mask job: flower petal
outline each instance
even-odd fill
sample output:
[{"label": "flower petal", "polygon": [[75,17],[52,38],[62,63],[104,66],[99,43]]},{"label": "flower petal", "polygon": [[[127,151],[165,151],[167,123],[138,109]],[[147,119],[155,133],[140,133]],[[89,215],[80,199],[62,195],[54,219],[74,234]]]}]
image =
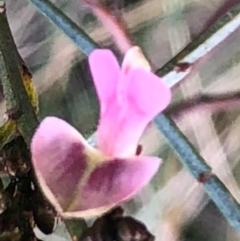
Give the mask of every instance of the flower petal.
[{"label": "flower petal", "polygon": [[100,165],[92,172],[83,188],[76,193],[74,205],[72,205],[70,209],[65,209],[61,216],[68,218],[73,217],[89,217],[101,214],[116,205],[130,198],[143,188],[152,178],[159,168],[160,163],[160,159],[155,157],[138,156],[128,159],[115,159],[104,162]]},{"label": "flower petal", "polygon": [[126,75],[131,69],[136,68],[142,68],[146,70],[151,71],[151,67],[148,61],[144,55],[141,49],[137,46],[134,46],[128,50],[124,58],[122,65],[122,70]]},{"label": "flower petal", "polygon": [[97,92],[100,103],[101,111],[102,114],[105,110],[105,107],[110,103],[116,98],[117,86],[120,74],[120,67],[117,60],[114,55],[110,50],[104,49],[97,49],[92,52],[89,57],[89,63],[94,82]]},{"label": "flower petal", "polygon": [[98,144],[101,151],[110,156],[126,157],[130,155],[134,155],[136,151],[138,142],[146,127],[149,122],[169,105],[171,98],[171,91],[164,83],[161,79],[154,74],[143,69],[136,68],[129,70],[128,75],[123,74],[120,82],[119,82],[117,98],[118,96],[118,102],[109,103],[108,107],[100,120],[98,130]]},{"label": "flower petal", "polygon": [[32,163],[42,191],[62,217],[89,217],[101,214],[117,204],[131,197],[149,182],[158,169],[160,162],[159,158],[138,156],[128,159],[117,159],[108,160],[100,154],[94,149],[88,146],[86,142],[78,131],[64,121],[54,117],[48,117],[43,120],[35,134],[31,143]]},{"label": "flower petal", "polygon": [[122,85],[123,90],[126,91],[126,96],[128,103],[131,108],[129,109],[135,109],[135,111],[142,115],[150,121],[153,118],[160,112],[164,110],[169,104],[171,100],[171,91],[169,87],[163,82],[163,80],[153,73],[140,68],[134,69],[126,76],[128,77],[123,78]]},{"label": "flower petal", "polygon": [[62,210],[71,203],[74,196],[74,191],[78,189],[78,186],[88,166],[88,158],[87,156],[89,152],[94,152],[93,148],[89,147],[86,141],[76,129],[64,121],[55,117],[46,117],[41,123],[32,140],[31,146],[32,160],[33,166],[41,188],[45,195],[53,205],[54,205],[58,212],[62,212]]}]

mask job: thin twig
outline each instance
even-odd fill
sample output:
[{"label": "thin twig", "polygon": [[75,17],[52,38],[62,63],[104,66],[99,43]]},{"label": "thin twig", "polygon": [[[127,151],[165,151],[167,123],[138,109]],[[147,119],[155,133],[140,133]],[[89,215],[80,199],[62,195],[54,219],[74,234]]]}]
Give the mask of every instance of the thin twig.
[{"label": "thin twig", "polygon": [[165,113],[173,118],[178,118],[176,117],[181,116],[184,114],[189,114],[196,111],[212,111],[210,112],[219,111],[223,111],[235,109],[239,109],[240,103],[240,91],[237,92],[224,94],[204,94],[192,97],[185,100],[182,100],[169,106]]},{"label": "thin twig", "polygon": [[[181,132],[173,121],[162,113],[155,120],[155,122],[169,143],[179,156],[182,162],[190,171],[197,180],[203,183],[206,191],[226,218],[231,226],[233,226],[240,234],[240,212],[239,205],[224,185],[215,175],[211,173],[211,169],[197,152],[192,145]],[[188,60],[183,62],[193,63],[205,56],[211,51],[220,43],[224,41],[240,24],[239,18],[240,4],[233,10],[231,10],[231,19],[229,19],[229,12],[207,32],[201,39],[201,41],[197,41],[191,45],[177,57],[174,61],[169,63],[162,69],[158,73],[166,75],[164,79],[168,85],[172,86],[177,83],[189,74],[190,70],[181,72],[174,70],[175,64],[180,60],[182,55],[187,56]],[[40,6],[44,2],[48,2],[41,0],[30,0]],[[86,48],[86,43],[81,46],[76,43],[81,50]],[[170,76],[171,81],[170,82],[165,78]],[[72,35],[71,30],[69,33],[65,32],[68,35]],[[44,9],[41,9],[43,13]],[[81,34],[81,31],[77,32]]]},{"label": "thin twig", "polygon": [[99,47],[83,30],[78,27],[76,23],[75,23],[69,18],[59,9],[53,5],[50,1],[46,0],[27,0],[29,1],[35,5],[40,11],[42,13],[47,17],[72,40],[85,55],[89,55],[96,47],[100,48]]},{"label": "thin twig", "polygon": [[105,2],[101,0],[96,2],[95,0],[84,0],[85,3],[89,6],[96,16],[102,23],[111,33],[114,37],[112,38],[115,40],[116,44],[123,54],[124,54],[133,46],[133,42],[129,33],[128,33],[126,24],[120,16],[116,16],[116,14],[112,13],[114,12],[109,10],[109,8]]},{"label": "thin twig", "polygon": [[[240,234],[240,207],[238,202],[234,198],[229,191],[217,176],[211,172],[211,168],[199,154],[185,136],[181,132],[175,123],[164,114],[160,114],[154,121],[158,128],[168,141],[169,145],[175,150],[181,161],[189,170],[192,175],[200,182],[202,182],[208,195],[214,202],[221,212],[225,217],[230,225],[236,229]],[[171,71],[169,74],[167,68],[170,67],[174,68],[175,64],[180,60],[185,63],[192,65],[204,57],[217,46],[233,33],[240,25],[240,5],[238,5],[225,15],[204,34],[199,39],[192,43],[183,51],[156,73],[161,74],[165,74],[164,78],[171,87],[187,76],[190,72],[191,68],[187,71]],[[218,99],[219,103],[225,101]],[[206,97],[205,101],[208,101]]]},{"label": "thin twig", "polygon": [[[207,57],[210,52],[214,51],[215,48],[221,44],[233,33],[240,27],[240,4],[238,4],[227,12],[211,26],[197,38],[188,45],[178,54],[157,71],[156,70],[156,74],[163,77],[165,83],[170,87],[174,87],[180,82],[188,76],[194,66],[200,61]],[[181,66],[183,66],[183,71],[181,71]]]},{"label": "thin twig", "polygon": [[[226,40],[234,31],[240,27],[240,3],[231,9],[215,23],[203,33],[197,39],[193,41],[178,54],[157,71],[156,74],[162,77],[164,82],[171,88],[175,86],[188,76],[195,64],[202,59],[207,56],[207,54],[214,50],[217,46]],[[46,16],[60,29],[70,38],[81,51],[87,55],[89,55],[94,48],[99,48],[99,46],[80,28],[59,9],[47,0],[28,0],[29,2],[33,3],[42,14]],[[125,30],[121,26],[119,28],[123,33],[123,37]],[[115,25],[116,21],[112,24]]]},{"label": "thin twig", "polygon": [[185,136],[181,132],[174,122],[164,114],[160,114],[155,120],[156,125],[168,141],[170,146],[175,150],[181,161],[189,170],[192,175],[200,182],[202,182],[208,195],[214,202],[221,212],[225,217],[230,225],[235,228],[240,234],[240,206],[232,195],[222,182],[218,178],[218,177],[211,173],[211,169],[202,157],[197,153],[195,149]]}]

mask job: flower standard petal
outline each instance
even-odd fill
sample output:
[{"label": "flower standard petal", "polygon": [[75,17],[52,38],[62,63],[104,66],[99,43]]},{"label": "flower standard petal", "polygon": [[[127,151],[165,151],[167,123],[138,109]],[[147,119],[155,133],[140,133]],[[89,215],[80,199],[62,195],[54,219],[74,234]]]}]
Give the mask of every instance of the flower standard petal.
[{"label": "flower standard petal", "polygon": [[100,149],[107,155],[112,156],[125,157],[133,155],[136,152],[137,144],[147,125],[153,118],[167,107],[171,99],[171,90],[165,85],[161,79],[154,74],[146,70],[140,68],[136,68],[122,75],[118,86],[118,90],[116,98],[117,102],[116,101],[109,103],[104,114],[100,120],[98,128],[99,142],[98,144]]},{"label": "flower standard petal", "polygon": [[94,83],[97,93],[100,104],[100,115],[102,115],[105,111],[106,106],[114,100],[116,96],[118,81],[120,74],[120,67],[118,63],[116,58],[110,50],[104,49],[97,49],[92,52],[89,57],[89,64]]},{"label": "flower standard petal", "polygon": [[127,74],[131,69],[135,68],[139,68],[139,67],[149,71],[151,71],[151,67],[148,61],[145,57],[140,47],[136,46],[133,46],[133,47],[129,49],[124,57],[122,65],[122,70],[124,74]]}]

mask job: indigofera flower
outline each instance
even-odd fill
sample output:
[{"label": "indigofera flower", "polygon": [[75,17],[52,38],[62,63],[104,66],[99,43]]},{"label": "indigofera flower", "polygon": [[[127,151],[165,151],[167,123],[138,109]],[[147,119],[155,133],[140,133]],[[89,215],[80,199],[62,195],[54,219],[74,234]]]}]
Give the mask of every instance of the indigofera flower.
[{"label": "indigofera flower", "polygon": [[[162,161],[156,157],[136,155],[139,140],[148,124],[162,111],[167,107],[171,99],[171,92],[161,79],[145,68],[127,61],[127,53],[123,62],[125,67],[121,68],[112,52],[105,49],[99,49],[92,52],[89,58],[89,64],[100,104],[100,113],[96,139],[96,148],[90,146],[80,133],[72,126],[63,120],[55,117],[46,117],[40,124],[33,137],[31,145],[32,161],[35,172],[42,191],[59,213],[64,217],[88,217],[97,215],[104,212],[123,201],[130,198],[149,182],[157,171]],[[131,56],[131,61],[135,60]]]}]

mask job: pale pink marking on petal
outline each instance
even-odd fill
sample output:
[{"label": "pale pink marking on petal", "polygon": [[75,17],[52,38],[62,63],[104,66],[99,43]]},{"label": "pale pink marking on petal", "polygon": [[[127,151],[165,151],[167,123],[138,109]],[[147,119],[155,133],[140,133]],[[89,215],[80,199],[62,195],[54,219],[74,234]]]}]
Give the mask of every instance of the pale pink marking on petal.
[{"label": "pale pink marking on petal", "polygon": [[146,185],[147,185],[159,168],[161,161],[159,158],[155,157],[136,156],[128,159],[115,159],[105,162],[94,170],[86,184],[83,188],[75,197],[76,200],[79,200],[74,207],[72,205],[71,210],[65,210],[66,212],[62,216],[73,217],[82,217],[86,216],[99,215],[103,210],[106,211],[107,207],[111,207],[129,199],[142,189]]},{"label": "pale pink marking on petal", "polygon": [[151,71],[151,67],[148,61],[144,55],[141,48],[137,46],[134,46],[128,50],[123,60],[122,65],[122,72],[125,74],[127,74],[131,69],[136,68],[142,68],[146,70]]},{"label": "pale pink marking on petal", "polygon": [[110,50],[104,49],[97,49],[92,52],[89,57],[89,63],[93,79],[97,92],[100,103],[101,113],[104,113],[106,106],[110,103],[114,101],[115,101],[117,90],[117,86],[120,74],[120,67],[115,56],[114,55]]},{"label": "pale pink marking on petal", "polygon": [[171,98],[171,90],[165,85],[161,79],[154,74],[143,69],[133,69],[126,75],[122,75],[122,78],[119,83],[118,90],[118,103],[114,102],[108,105],[106,111],[100,120],[98,129],[99,139],[99,148],[106,154],[110,156],[126,157],[135,154],[138,142],[145,129],[149,122],[161,112],[169,105]]},{"label": "pale pink marking on petal", "polygon": [[73,127],[66,122],[55,117],[47,117],[42,121],[35,134],[32,140],[31,147],[32,161],[34,169],[40,185],[45,195],[59,212],[71,203],[76,189],[87,166],[87,162],[85,152],[86,148],[88,148],[88,144],[79,132]]}]

